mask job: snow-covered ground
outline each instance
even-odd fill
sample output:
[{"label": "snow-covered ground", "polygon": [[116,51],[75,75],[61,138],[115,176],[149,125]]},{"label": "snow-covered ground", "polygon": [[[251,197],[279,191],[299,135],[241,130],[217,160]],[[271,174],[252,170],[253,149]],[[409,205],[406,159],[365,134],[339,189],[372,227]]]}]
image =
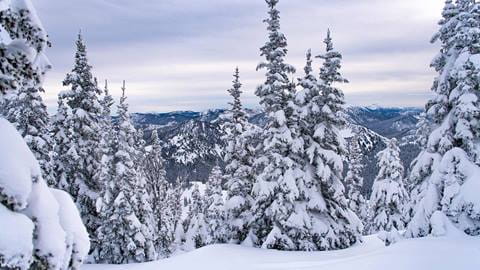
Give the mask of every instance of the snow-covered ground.
[{"label": "snow-covered ground", "polygon": [[389,247],[385,247],[381,241],[375,236],[365,237],[364,243],[345,250],[325,252],[286,252],[260,249],[231,245],[213,245],[167,259],[150,263],[114,266],[106,265],[85,265],[81,270],[192,270],[250,270],[254,269],[275,270],[307,270],[311,269],[320,270],[424,270],[432,269],[439,270],[473,270],[480,269],[480,237],[457,236],[441,237],[431,237],[403,240]]}]

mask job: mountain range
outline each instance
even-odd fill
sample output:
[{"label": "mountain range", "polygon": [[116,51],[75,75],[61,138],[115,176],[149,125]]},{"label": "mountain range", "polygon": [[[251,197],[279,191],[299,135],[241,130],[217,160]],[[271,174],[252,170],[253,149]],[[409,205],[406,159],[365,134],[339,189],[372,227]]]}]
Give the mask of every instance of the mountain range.
[{"label": "mountain range", "polygon": [[[163,113],[135,113],[131,115],[133,121],[136,127],[142,129],[148,145],[152,130],[157,130],[163,149],[162,153],[165,163],[167,174],[167,180],[172,181],[179,180],[189,182],[203,182],[207,179],[211,169],[214,165],[224,166],[221,156],[223,145],[221,123],[223,114],[226,110],[218,109],[204,112],[182,111]],[[415,133],[420,114],[424,110],[417,108],[386,108],[369,106],[371,107],[347,107],[346,112],[348,124],[342,132],[347,141],[354,136],[359,136],[362,145],[364,170],[363,169],[364,184],[363,193],[368,196],[373,182],[378,171],[375,155],[385,148],[387,140],[395,138],[399,141],[402,161],[406,169],[419,151],[419,147],[415,143]],[[249,121],[262,127],[266,122],[266,117],[263,112],[254,110],[247,110]]]}]

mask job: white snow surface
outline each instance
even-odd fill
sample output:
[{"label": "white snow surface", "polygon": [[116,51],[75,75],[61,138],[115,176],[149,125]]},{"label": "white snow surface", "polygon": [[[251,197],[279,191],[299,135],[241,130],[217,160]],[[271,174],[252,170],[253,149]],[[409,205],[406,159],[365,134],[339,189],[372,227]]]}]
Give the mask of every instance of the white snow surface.
[{"label": "white snow surface", "polygon": [[248,270],[258,269],[271,270],[311,270],[386,270],[423,270],[427,269],[444,270],[457,269],[461,270],[480,269],[480,238],[454,234],[446,236],[406,239],[387,247],[374,235],[365,237],[363,242],[345,250],[321,252],[289,252],[252,248],[234,245],[213,245],[167,259],[150,263],[114,266],[110,265],[84,265],[81,270],[155,270],[159,269],[168,270]]},{"label": "white snow surface", "polygon": [[[4,119],[0,117],[0,154],[0,194],[3,198],[0,204],[0,262],[2,266],[17,267],[25,270],[32,261],[32,254],[46,261],[52,269],[67,269],[61,267],[70,264],[80,265],[89,248],[89,240],[74,203],[69,196],[58,191],[56,197],[41,176],[40,169],[37,161],[20,135],[10,123]],[[66,249],[68,244],[73,244],[73,250]],[[72,258],[76,262],[71,262]]]},{"label": "white snow surface", "polygon": [[55,189],[51,189],[52,193],[59,205],[59,211],[60,223],[66,234],[66,243],[68,248],[65,255],[64,268],[67,269],[68,265],[71,264],[76,266],[80,265],[87,256],[90,248],[90,241],[88,233],[84,225],[83,224],[79,213],[74,202],[69,194],[61,190]]},{"label": "white snow surface", "polygon": [[0,254],[4,255],[5,266],[17,266],[27,268],[32,258],[33,248],[32,238],[33,236],[34,225],[32,221],[24,215],[11,211],[1,204],[0,205]]},{"label": "white snow surface", "polygon": [[0,130],[2,130],[0,144],[0,148],[2,152],[0,156],[0,188],[4,194],[8,197],[8,201],[18,210],[24,209],[27,205],[27,201],[30,195],[32,188],[32,175],[40,175],[40,168],[35,158],[26,145],[23,139],[9,122],[2,118],[0,118]]}]

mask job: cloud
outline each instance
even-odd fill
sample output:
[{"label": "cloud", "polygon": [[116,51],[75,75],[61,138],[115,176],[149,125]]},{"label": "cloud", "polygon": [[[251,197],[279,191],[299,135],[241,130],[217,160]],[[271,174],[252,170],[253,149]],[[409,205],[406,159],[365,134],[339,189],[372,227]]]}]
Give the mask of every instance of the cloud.
[{"label": "cloud", "polygon": [[[260,61],[259,48],[265,41],[265,25],[261,22],[266,15],[265,2],[257,0],[136,0],[61,0],[33,1],[53,43],[53,47],[47,52],[55,68],[48,75],[45,86],[47,90],[46,101],[50,107],[54,108],[58,91],[62,89],[61,82],[73,63],[74,43],[78,29],[82,29],[86,39],[90,61],[99,80],[109,79],[113,94],[118,97],[121,80],[127,80],[132,111],[155,111],[183,109],[198,110],[225,106],[229,99],[225,90],[231,86],[231,75],[235,66],[239,65],[244,86],[246,104],[251,107],[258,106],[254,93],[255,87],[262,82],[262,72],[255,71],[256,64]],[[316,54],[323,50],[323,39],[327,28],[332,29],[335,45],[344,55],[344,74],[352,83],[343,87],[348,102],[354,104],[367,104],[371,103],[421,106],[425,102],[434,74],[428,67],[431,59],[437,50],[437,46],[429,44],[429,39],[436,29],[442,6],[443,0],[337,0],[313,0],[291,1],[282,0],[279,6],[282,18],[282,31],[286,34],[289,44],[288,61],[297,67],[298,72],[295,76],[300,78],[304,60],[304,52],[311,47]]]}]

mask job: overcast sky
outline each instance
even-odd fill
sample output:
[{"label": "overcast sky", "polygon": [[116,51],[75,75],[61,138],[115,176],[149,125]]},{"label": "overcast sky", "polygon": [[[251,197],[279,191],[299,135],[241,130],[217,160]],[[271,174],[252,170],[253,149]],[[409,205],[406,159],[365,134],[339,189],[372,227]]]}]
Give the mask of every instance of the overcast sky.
[{"label": "overcast sky", "polygon": [[[229,100],[226,90],[230,87],[234,68],[238,65],[240,69],[246,107],[258,107],[258,101],[254,95],[254,88],[262,82],[263,71],[256,72],[255,67],[261,59],[258,48],[264,44],[266,37],[265,25],[261,22],[266,15],[266,4],[260,0],[33,0],[53,45],[47,53],[54,67],[45,80],[46,101],[50,108],[54,108],[58,91],[63,89],[61,82],[72,67],[76,35],[81,28],[87,43],[89,59],[94,68],[94,74],[101,82],[108,79],[111,92],[118,98],[122,79],[127,81],[127,93],[132,111],[141,112],[183,110],[204,110],[212,108],[224,108]],[[331,29],[335,47],[344,55],[343,70],[344,75],[351,83],[343,86],[347,101],[351,105],[422,106],[427,98],[434,74],[428,65],[438,49],[436,45],[431,45],[429,41],[437,26],[444,0],[281,0],[279,6],[281,13],[281,27],[287,38],[289,53],[287,61],[297,67],[296,77],[303,76],[304,53],[309,47],[317,55],[324,50],[323,42],[327,28]]]}]

